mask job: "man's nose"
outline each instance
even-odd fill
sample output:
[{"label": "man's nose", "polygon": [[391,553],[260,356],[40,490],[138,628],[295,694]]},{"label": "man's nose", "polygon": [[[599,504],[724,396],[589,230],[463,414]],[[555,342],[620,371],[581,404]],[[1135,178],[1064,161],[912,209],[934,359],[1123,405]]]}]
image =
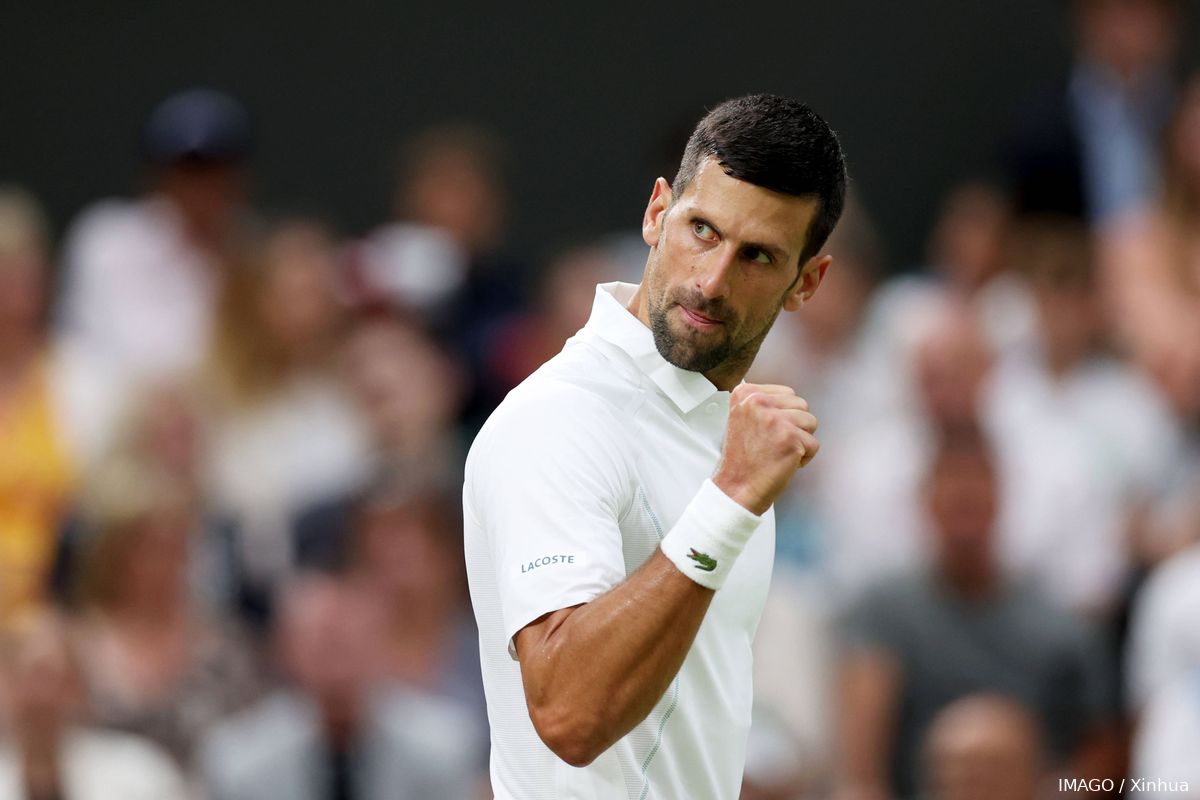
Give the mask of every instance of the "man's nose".
[{"label": "man's nose", "polygon": [[706,254],[694,268],[694,276],[697,287],[706,299],[718,299],[726,297],[730,290],[730,282],[736,259],[736,253],[732,247],[720,246]]}]

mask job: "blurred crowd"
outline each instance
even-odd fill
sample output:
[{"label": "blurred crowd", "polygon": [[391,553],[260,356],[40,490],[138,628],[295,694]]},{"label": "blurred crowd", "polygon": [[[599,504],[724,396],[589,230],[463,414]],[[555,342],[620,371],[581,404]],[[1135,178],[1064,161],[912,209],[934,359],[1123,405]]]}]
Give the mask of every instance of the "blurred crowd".
[{"label": "blurred crowd", "polygon": [[[600,232],[541,265],[507,250],[503,142],[481,126],[438,125],[407,141],[397,158],[392,218],[350,237],[316,217],[259,210],[247,192],[256,150],[250,113],[232,96],[194,88],[164,99],[142,128],[143,194],[91,204],[55,240],[32,187],[0,186],[0,800],[354,800],[488,798],[486,713],[461,551],[461,470],[471,436],[502,397],[585,323],[598,282],[638,280],[644,258],[630,209],[630,233]],[[812,303],[778,321],[748,379],[793,385],[821,419],[822,452],[779,504],[776,574],[756,645],[756,708],[743,799],[1014,800],[1070,795],[1061,780],[1139,778],[1146,797],[1200,797],[1200,80],[1177,74],[1179,4],[1171,0],[1075,0],[1072,70],[1016,111],[1012,129],[997,137],[997,170],[950,188],[932,224],[925,264],[891,264],[864,200],[877,187],[861,186],[829,244],[836,263]]]}]

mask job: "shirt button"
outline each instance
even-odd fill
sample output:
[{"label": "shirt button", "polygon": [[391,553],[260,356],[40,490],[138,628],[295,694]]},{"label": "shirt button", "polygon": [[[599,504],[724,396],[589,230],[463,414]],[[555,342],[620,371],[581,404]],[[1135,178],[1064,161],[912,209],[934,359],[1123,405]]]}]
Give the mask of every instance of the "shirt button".
[{"label": "shirt button", "polygon": [[708,414],[714,414],[718,412],[719,407],[717,403],[713,402],[707,405],[705,409]]}]

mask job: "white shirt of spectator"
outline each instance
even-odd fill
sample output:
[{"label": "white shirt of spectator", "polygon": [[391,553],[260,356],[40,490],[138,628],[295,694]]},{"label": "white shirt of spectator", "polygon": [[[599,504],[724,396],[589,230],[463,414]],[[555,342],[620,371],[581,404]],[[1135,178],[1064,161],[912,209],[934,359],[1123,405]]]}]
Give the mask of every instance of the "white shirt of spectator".
[{"label": "white shirt of spectator", "polygon": [[1133,746],[1131,775],[1142,779],[1133,796],[1142,800],[1169,800],[1174,797],[1197,797],[1195,793],[1200,786],[1200,720],[1200,665],[1179,673],[1170,683],[1155,689],[1141,713]]},{"label": "white shirt of spectator", "polygon": [[[74,800],[109,800],[116,797],[125,800],[186,800],[190,796],[183,778],[169,757],[155,745],[141,738],[117,732],[74,728],[64,739],[61,749],[60,762],[62,796]],[[23,800],[26,796],[19,756],[12,750],[0,747],[0,800]]]},{"label": "white shirt of spectator", "polygon": [[1132,511],[1158,493],[1180,451],[1179,434],[1167,406],[1152,384],[1125,363],[1097,356],[1057,379],[1048,372],[1040,356],[1031,353],[1023,359],[1013,355],[998,364],[990,383],[983,413],[995,435],[1006,501],[999,518],[1001,556],[1012,573],[1032,576],[1060,605],[1087,614],[1106,613],[1113,608],[1130,569],[1127,540]]},{"label": "white shirt of spectator", "polygon": [[468,255],[451,236],[438,228],[411,223],[393,223],[374,230],[361,245],[361,279],[367,284],[359,290],[378,292],[403,308],[426,312],[434,311],[449,300],[465,283],[468,266]]},{"label": "white shirt of spectator", "polygon": [[717,466],[729,409],[729,392],[718,391],[703,375],[674,367],[657,352],[651,332],[625,308],[637,286],[614,282],[599,286],[589,322],[556,356],[510,394],[481,430],[468,456],[464,494],[465,549],[472,599],[480,633],[482,671],[491,727],[491,778],[497,800],[704,798],[737,797],[740,787],[752,706],[751,645],[766,598],[774,552],[774,513],[769,510],[714,600],[678,675],[648,717],[586,768],[570,767],[542,743],[529,718],[512,638],[524,626],[548,612],[588,602],[623,581],[649,557]]},{"label": "white shirt of spectator", "polygon": [[238,522],[240,554],[247,572],[255,581],[272,582],[286,574],[294,560],[291,522],[311,504],[349,493],[369,477],[369,441],[353,406],[337,384],[323,375],[296,376],[269,400],[228,416],[212,426],[205,477],[215,506]]},{"label": "white shirt of spectator", "polygon": [[1185,681],[1200,668],[1200,544],[1196,544],[1169,559],[1155,569],[1142,589],[1134,609],[1127,653],[1127,695],[1133,712],[1138,713],[1170,687]]},{"label": "white shirt of spectator", "polygon": [[220,276],[208,257],[189,241],[178,213],[167,200],[155,198],[136,202],[106,201],[87,211],[73,227],[66,246],[66,281],[59,322],[66,334],[83,342],[94,355],[136,375],[158,375],[185,372],[198,365],[207,351]]},{"label": "white shirt of spectator", "polygon": [[86,464],[104,453],[131,392],[148,380],[185,374],[198,366],[207,352],[220,280],[216,265],[189,241],[179,214],[167,199],[153,198],[133,202],[106,200],[84,212],[68,233],[64,251],[65,276],[57,313],[55,376],[70,444],[76,457]]}]

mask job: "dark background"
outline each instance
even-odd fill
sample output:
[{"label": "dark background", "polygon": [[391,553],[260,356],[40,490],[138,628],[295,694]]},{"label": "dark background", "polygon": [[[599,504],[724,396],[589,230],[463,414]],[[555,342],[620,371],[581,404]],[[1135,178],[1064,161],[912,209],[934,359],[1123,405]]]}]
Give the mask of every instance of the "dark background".
[{"label": "dark background", "polygon": [[[255,114],[260,140],[254,193],[263,206],[318,210],[351,234],[364,230],[389,212],[389,167],[397,143],[423,125],[452,119],[491,125],[506,140],[512,197],[510,247],[537,259],[570,240],[637,225],[654,176],[666,170],[664,149],[679,157],[672,132],[687,127],[714,101],[754,90],[796,95],[821,112],[842,135],[855,185],[883,230],[894,269],[916,264],[938,197],[953,181],[990,170],[999,138],[1022,96],[1063,74],[1069,62],[1068,3],[1051,0],[855,0],[827,2],[689,4],[545,3],[534,9],[448,0],[434,3],[6,3],[0,26],[0,180],[25,184],[45,201],[59,230],[78,209],[98,197],[137,191],[136,138],[140,123],[155,103],[172,90],[199,83],[229,90],[243,99]],[[1198,3],[1186,2],[1184,50],[1195,64]]]}]

